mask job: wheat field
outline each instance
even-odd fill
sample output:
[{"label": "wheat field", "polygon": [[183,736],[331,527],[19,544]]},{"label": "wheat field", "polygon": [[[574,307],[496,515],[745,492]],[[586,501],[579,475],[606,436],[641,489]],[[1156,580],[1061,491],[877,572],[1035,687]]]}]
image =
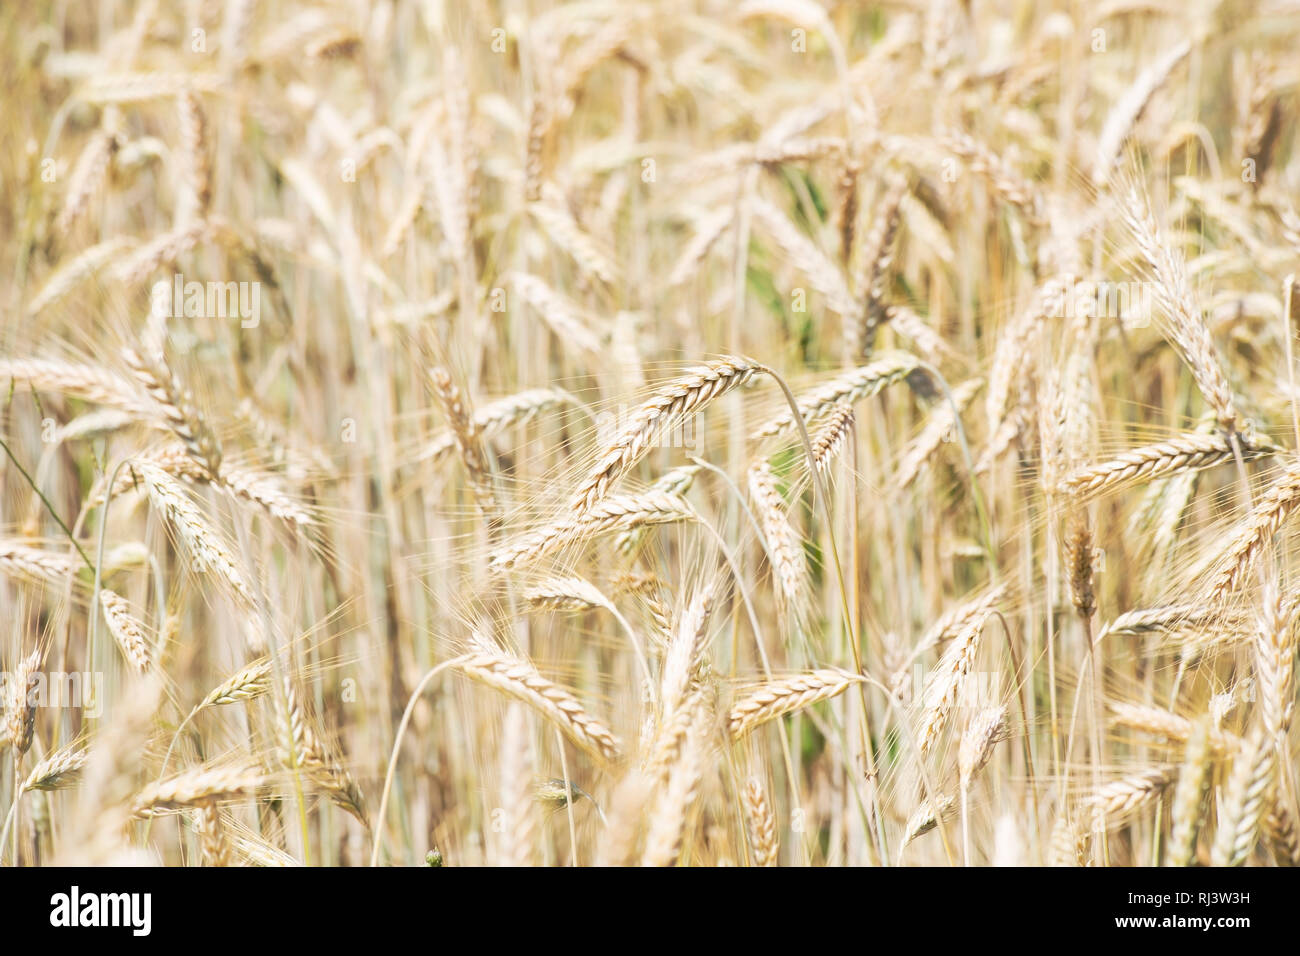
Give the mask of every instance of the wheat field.
[{"label": "wheat field", "polygon": [[1300,421],[1293,274],[1300,259],[1299,5],[1290,0],[1100,3],[782,0],[465,0],[106,0],[0,6],[4,122],[0,123],[0,660],[0,861],[6,865],[327,866],[1279,866],[1300,864],[1295,670],[1300,589]]}]

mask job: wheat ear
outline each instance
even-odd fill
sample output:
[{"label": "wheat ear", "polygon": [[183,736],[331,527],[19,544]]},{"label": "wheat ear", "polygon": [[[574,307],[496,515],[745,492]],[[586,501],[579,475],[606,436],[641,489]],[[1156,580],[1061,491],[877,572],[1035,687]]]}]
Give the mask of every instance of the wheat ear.
[{"label": "wheat ear", "polygon": [[749,381],[759,367],[744,358],[727,357],[699,366],[680,378],[656,391],[654,395],[635,410],[601,455],[573,496],[574,508],[588,510],[608,492],[611,485],[630,470],[663,431],[689,414],[697,412],[719,397]]},{"label": "wheat ear", "polygon": [[609,761],[617,758],[620,750],[618,741],[606,727],[591,716],[573,694],[541,675],[531,663],[501,652],[481,649],[460,658],[455,666],[468,677],[526,703],[560,729],[578,746],[601,759]]},{"label": "wheat ear", "polygon": [[761,867],[773,867],[778,865],[779,850],[775,819],[761,782],[757,776],[751,776],[746,781],[742,796],[747,816],[749,837],[755,865]]}]

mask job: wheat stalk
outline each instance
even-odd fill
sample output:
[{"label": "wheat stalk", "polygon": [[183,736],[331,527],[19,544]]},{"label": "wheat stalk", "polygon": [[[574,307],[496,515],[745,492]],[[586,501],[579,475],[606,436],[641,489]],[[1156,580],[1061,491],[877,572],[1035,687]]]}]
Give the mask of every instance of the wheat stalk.
[{"label": "wheat stalk", "polygon": [[99,593],[100,602],[110,632],[118,644],[127,662],[139,673],[145,673],[151,666],[150,643],[145,634],[142,624],[131,614],[128,602],[118,594],[108,589],[101,589]]},{"label": "wheat stalk", "polygon": [[961,688],[973,665],[984,625],[993,610],[992,603],[987,602],[965,619],[955,634],[952,642],[927,679],[922,701],[922,710],[917,733],[920,752],[923,756],[933,749],[956,703]]},{"label": "wheat stalk", "polygon": [[779,850],[775,819],[760,780],[755,775],[747,779],[741,796],[746,808],[751,848],[753,852],[755,865],[761,867],[773,867],[778,865],[779,857]]},{"label": "wheat stalk", "polygon": [[1255,847],[1261,822],[1268,811],[1278,768],[1273,736],[1258,729],[1245,740],[1242,748],[1234,758],[1232,770],[1222,796],[1217,833],[1211,851],[1211,865],[1220,867],[1241,865]]},{"label": "wheat stalk", "polygon": [[760,686],[735,702],[728,715],[728,730],[733,741],[741,738],[761,725],[819,702],[835,697],[854,684],[862,682],[865,678],[837,668],[824,668],[790,677],[774,679]]},{"label": "wheat stalk", "polygon": [[612,531],[626,531],[651,525],[695,520],[696,515],[687,502],[676,495],[649,492],[639,495],[612,495],[601,500],[580,514],[523,535],[495,550],[489,555],[489,569],[499,572],[545,556],[583,539]]},{"label": "wheat stalk", "polygon": [[249,604],[254,602],[252,585],[237,565],[228,548],[187,495],[180,484],[157,465],[147,462],[138,462],[131,467],[142,477],[151,504],[163,515],[194,558],[200,570],[211,572],[227,584],[239,599]]},{"label": "wheat stalk", "polygon": [[1092,174],[1093,185],[1100,186],[1109,178],[1124,142],[1138,122],[1153,96],[1164,84],[1177,65],[1188,55],[1192,46],[1190,40],[1184,40],[1168,50],[1144,69],[1110,111],[1098,139]]},{"label": "wheat stalk", "polygon": [[568,691],[542,676],[530,662],[499,652],[483,649],[468,654],[455,665],[466,676],[524,702],[559,728],[578,746],[604,760],[611,761],[618,757],[620,747],[612,732],[590,715],[577,699]]},{"label": "wheat stalk", "polygon": [[1219,426],[1231,436],[1237,429],[1239,419],[1234,397],[1208,327],[1191,291],[1182,257],[1175,249],[1164,241],[1144,195],[1134,188],[1130,192],[1124,208],[1125,221],[1136,240],[1140,252],[1155,276],[1153,289],[1157,304],[1167,317],[1168,338],[1188,365],[1201,392],[1214,410]]},{"label": "wheat stalk", "polygon": [[966,790],[975,776],[988,762],[996,745],[1005,735],[1007,710],[1005,704],[984,708],[971,719],[961,738],[958,751],[958,770],[961,789]]},{"label": "wheat stalk", "polygon": [[493,524],[499,519],[500,511],[492,485],[492,478],[482,444],[481,437],[459,389],[445,369],[436,367],[429,373],[435,391],[450,424],[456,445],[479,507],[485,517]]},{"label": "wheat stalk", "polygon": [[184,388],[167,363],[161,349],[149,354],[125,347],[121,354],[140,384],[155,400],[167,424],[209,476],[219,476],[222,462],[221,444],[194,403],[192,394]]},{"label": "wheat stalk", "polygon": [[200,767],[185,771],[166,780],[150,784],[138,792],[132,801],[132,811],[135,816],[143,818],[170,811],[192,808],[200,804],[249,794],[262,785],[265,779],[262,773],[249,765],[236,763],[228,765],[209,767]]},{"label": "wheat stalk", "polygon": [[[906,378],[919,368],[919,360],[914,356],[900,352],[879,355],[869,364],[848,371],[798,396],[797,405],[800,414],[805,422],[814,421],[824,416],[841,403],[853,404],[862,399],[876,394],[889,385]],[[795,425],[793,414],[787,410],[766,421],[751,434],[751,438],[758,439],[779,435]]]},{"label": "wheat stalk", "polygon": [[696,367],[681,377],[657,390],[653,396],[632,412],[597,460],[572,497],[574,508],[586,510],[607,494],[611,486],[634,466],[667,429],[689,414],[696,413],[726,393],[747,383],[760,367],[744,358],[727,357]]},{"label": "wheat stalk", "polygon": [[[1134,483],[1159,479],[1186,470],[1203,468],[1233,460],[1234,450],[1231,443],[1221,434],[1186,433],[1170,440],[1129,450],[1107,461],[1073,471],[1061,481],[1061,491],[1072,496],[1086,496],[1117,491]],[[1276,453],[1278,449],[1270,443],[1257,440],[1241,448],[1243,460],[1251,460]]]},{"label": "wheat stalk", "polygon": [[759,462],[749,469],[749,483],[750,493],[761,523],[768,554],[778,582],[777,595],[783,612],[798,621],[802,616],[806,599],[808,573],[802,539],[786,515],[785,505],[777,488],[775,476],[766,462]]},{"label": "wheat stalk", "polygon": [[75,783],[87,761],[88,753],[83,747],[73,744],[51,754],[34,766],[21,786],[21,792],[25,793],[33,791],[51,791],[65,788]]},{"label": "wheat stalk", "polygon": [[535,807],[531,792],[532,755],[524,707],[513,703],[506,711],[500,755],[501,805],[504,812],[501,864],[511,866],[532,866],[537,829]]},{"label": "wheat stalk", "polygon": [[1196,841],[1203,814],[1202,805],[1209,787],[1211,762],[1210,723],[1204,719],[1198,722],[1188,741],[1174,794],[1171,808],[1172,828],[1167,854],[1168,863],[1173,866],[1189,866],[1194,857]]},{"label": "wheat stalk", "polygon": [[1216,570],[1210,578],[1203,600],[1211,606],[1215,606],[1244,583],[1256,559],[1300,502],[1300,463],[1293,462],[1286,469],[1280,478],[1259,498],[1251,512],[1236,528],[1223,551]]}]

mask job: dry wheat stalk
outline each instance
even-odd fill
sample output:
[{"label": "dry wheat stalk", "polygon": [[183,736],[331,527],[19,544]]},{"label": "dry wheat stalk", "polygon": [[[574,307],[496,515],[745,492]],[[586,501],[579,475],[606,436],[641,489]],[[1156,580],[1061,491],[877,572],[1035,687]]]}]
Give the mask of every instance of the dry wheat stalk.
[{"label": "dry wheat stalk", "polygon": [[449,373],[444,368],[436,367],[429,372],[433,387],[451,427],[459,453],[481,513],[492,523],[499,519],[500,511],[493,488],[491,475],[483,449],[481,437],[459,389],[454,383]]},{"label": "dry wheat stalk", "polygon": [[35,728],[36,702],[35,695],[40,677],[39,670],[43,659],[39,648],[22,658],[8,675],[5,684],[4,715],[7,741],[19,758],[31,748]]},{"label": "dry wheat stalk", "polygon": [[1062,811],[1057,817],[1052,829],[1050,846],[1051,858],[1050,865],[1056,867],[1082,867],[1087,865],[1090,834],[1073,820],[1067,812]]},{"label": "dry wheat stalk", "polygon": [[[1174,743],[1184,743],[1191,737],[1195,726],[1192,721],[1156,707],[1125,702],[1112,702],[1110,706],[1115,724],[1152,735],[1162,737]],[[1216,755],[1233,753],[1240,745],[1240,739],[1215,727],[1210,734],[1211,747]]]},{"label": "dry wheat stalk", "polygon": [[255,660],[245,666],[215,687],[200,703],[194,710],[197,711],[209,706],[220,706],[256,698],[264,694],[270,689],[272,668],[269,658],[263,657]]},{"label": "dry wheat stalk", "polygon": [[1278,771],[1274,738],[1260,728],[1247,737],[1233,761],[1232,770],[1220,801],[1218,829],[1211,850],[1211,866],[1240,866],[1255,848],[1261,823],[1269,809]]},{"label": "dry wheat stalk", "polygon": [[[701,466],[692,464],[681,466],[671,469],[655,479],[648,491],[682,497],[687,494],[694,483],[695,478],[701,470]],[[623,554],[631,554],[645,536],[645,527],[637,527],[617,534],[614,543],[616,548]]]},{"label": "dry wheat stalk", "polygon": [[727,357],[696,367],[678,379],[656,390],[653,396],[632,412],[597,460],[573,496],[574,508],[588,510],[608,492],[612,484],[628,472],[662,435],[664,431],[688,415],[696,413],[721,396],[747,383],[760,367],[746,359]]},{"label": "dry wheat stalk", "polygon": [[868,354],[873,347],[878,328],[886,318],[886,274],[892,262],[893,248],[899,225],[901,204],[908,191],[907,179],[895,175],[889,182],[873,214],[873,224],[862,245],[856,252],[853,274],[853,290],[856,296],[856,308],[853,314],[845,316],[849,353],[856,358]]},{"label": "dry wheat stalk", "polygon": [[99,367],[53,359],[0,359],[0,381],[13,388],[24,387],[39,391],[59,392],[90,402],[117,408],[128,413],[139,415],[149,408],[138,396],[131,383]]},{"label": "dry wheat stalk", "polygon": [[932,364],[951,354],[952,350],[932,327],[930,323],[914,310],[904,305],[895,303],[884,307],[884,322],[911,342],[915,348],[927,362]]},{"label": "dry wheat stalk", "polygon": [[145,634],[142,624],[131,614],[128,602],[119,595],[109,589],[101,589],[99,597],[110,632],[118,644],[127,662],[139,673],[145,673],[151,666],[150,643]]},{"label": "dry wheat stalk", "polygon": [[1275,856],[1281,866],[1300,866],[1300,830],[1297,829],[1294,818],[1284,805],[1276,800],[1262,823],[1262,829],[1272,848]]},{"label": "dry wheat stalk", "polygon": [[1284,742],[1293,717],[1295,700],[1295,663],[1297,643],[1295,620],[1296,604],[1278,592],[1265,602],[1266,616],[1256,629],[1254,645],[1254,671],[1257,683],[1260,711],[1265,732]]},{"label": "dry wheat stalk", "polygon": [[1204,598],[1207,604],[1214,606],[1243,585],[1257,557],[1271,541],[1282,525],[1300,502],[1300,463],[1292,461],[1277,481],[1259,498],[1249,515],[1237,525],[1208,584]]},{"label": "dry wheat stalk", "polygon": [[1158,633],[1188,629],[1203,629],[1224,621],[1233,622],[1233,616],[1221,609],[1194,604],[1179,604],[1150,608],[1136,609],[1119,615],[1105,627],[1105,633],[1109,635],[1134,635],[1148,633]]},{"label": "dry wheat stalk", "polygon": [[199,837],[200,853],[205,866],[226,867],[232,865],[234,849],[230,841],[221,817],[220,809],[214,800],[206,800],[198,803],[193,815],[193,824]]},{"label": "dry wheat stalk", "polygon": [[1187,743],[1171,808],[1172,830],[1166,856],[1170,866],[1189,866],[1194,859],[1196,842],[1203,815],[1203,804],[1210,785],[1211,752],[1210,743],[1211,726],[1208,720],[1202,719],[1196,725]]},{"label": "dry wheat stalk", "polygon": [[1116,103],[1108,115],[1098,140],[1092,175],[1094,185],[1101,187],[1109,178],[1124,142],[1135,127],[1153,96],[1166,81],[1172,72],[1191,50],[1191,40],[1184,40],[1168,50],[1144,69]]},{"label": "dry wheat stalk", "polygon": [[65,788],[75,783],[86,763],[89,752],[78,744],[72,744],[47,756],[33,767],[20,789],[24,793],[35,791],[51,791]]},{"label": "dry wheat stalk", "polygon": [[93,136],[79,156],[69,176],[68,187],[64,202],[54,224],[56,234],[66,237],[89,204],[91,195],[102,187],[114,155],[121,146],[121,138],[110,115],[110,111],[106,111],[104,124]]},{"label": "dry wheat stalk", "polygon": [[233,836],[233,845],[236,858],[244,865],[267,867],[297,867],[302,865],[299,861],[280,848],[262,839],[251,836]]},{"label": "dry wheat stalk", "polygon": [[683,703],[705,660],[708,643],[708,624],[714,604],[714,587],[707,585],[694,594],[681,613],[671,631],[660,677],[660,697],[662,712],[666,720],[672,717]]},{"label": "dry wheat stalk", "polygon": [[955,416],[965,410],[983,384],[983,379],[968,379],[953,390],[951,403],[946,398],[941,398],[923,429],[903,453],[893,479],[894,487],[900,491],[909,487],[934,452],[942,443],[953,440],[954,430],[959,424]]},{"label": "dry wheat stalk", "polygon": [[193,91],[186,89],[178,93],[177,102],[184,162],[185,211],[181,218],[182,223],[194,218],[206,218],[211,200],[212,180],[208,149],[208,124],[199,98]]},{"label": "dry wheat stalk", "polygon": [[565,205],[557,190],[543,187],[541,201],[529,203],[528,209],[532,216],[536,218],[552,241],[569,255],[583,271],[608,286],[616,284],[619,278],[619,269],[589,235],[583,231]]},{"label": "dry wheat stalk", "polygon": [[749,837],[755,865],[761,867],[773,867],[778,865],[779,851],[776,822],[761,782],[757,776],[750,776],[746,781],[742,796],[747,815]]},{"label": "dry wheat stalk", "polygon": [[67,554],[56,553],[30,547],[12,539],[0,539],[0,572],[8,575],[61,584],[77,571],[78,565]]},{"label": "dry wheat stalk", "polygon": [[[231,465],[223,461],[220,474],[214,479],[205,466],[195,459],[183,445],[169,445],[146,453],[135,460],[154,464],[173,477],[192,484],[212,484],[237,498],[256,504],[275,517],[303,529],[308,529],[317,522],[310,509],[293,497],[284,489],[276,476],[256,470]],[[132,465],[119,473],[113,488],[114,497],[135,489],[140,485]],[[89,500],[96,507],[105,500],[101,484],[90,493]]]},{"label": "dry wheat stalk", "polygon": [[[549,388],[527,390],[492,401],[477,408],[473,415],[473,426],[484,440],[510,426],[526,423],[540,412],[574,402],[573,397],[559,389]],[[440,459],[456,448],[455,434],[451,428],[439,431],[420,453],[417,460]]]},{"label": "dry wheat stalk", "polygon": [[927,797],[921,801],[905,823],[901,847],[905,847],[918,837],[935,829],[941,817],[945,817],[951,810],[954,802],[952,796],[947,794],[940,794],[936,797]]},{"label": "dry wheat stalk", "polygon": [[751,497],[759,516],[768,553],[777,581],[777,596],[783,613],[791,616],[795,622],[802,620],[807,598],[808,572],[802,538],[787,516],[784,503],[776,484],[776,478],[766,461],[751,466],[749,473],[749,486]]},{"label": "dry wheat stalk", "polygon": [[264,783],[264,774],[248,764],[233,763],[228,765],[194,768],[162,781],[149,784],[137,793],[132,802],[132,811],[135,816],[143,818],[166,812],[194,807],[204,803],[246,795],[254,791]]},{"label": "dry wheat stalk", "polygon": [[588,581],[575,576],[550,577],[529,587],[523,592],[523,596],[532,608],[565,611],[582,611],[598,608],[610,608],[610,603],[601,591]]},{"label": "dry wheat stalk", "polygon": [[114,409],[101,409],[80,415],[59,428],[51,442],[55,444],[104,436],[129,427],[134,421],[133,416]]},{"label": "dry wheat stalk", "polygon": [[642,824],[646,816],[645,809],[654,794],[655,782],[641,771],[633,769],[622,778],[614,790],[608,824],[599,845],[597,864],[603,866],[627,866],[633,860]]},{"label": "dry wheat stalk", "polygon": [[914,648],[893,672],[890,681],[892,687],[899,688],[904,686],[909,672],[915,661],[929,649],[950,638],[974,617],[990,612],[1004,596],[1006,592],[1005,585],[999,585],[978,594],[946,611],[931,625],[917,642]]},{"label": "dry wheat stalk", "polygon": [[[1087,495],[1117,491],[1134,483],[1153,480],[1186,470],[1203,468],[1235,459],[1232,444],[1221,433],[1209,434],[1190,432],[1166,441],[1140,447],[1124,452],[1112,459],[1074,471],[1061,480],[1061,491],[1071,495]],[[1265,440],[1257,440],[1242,447],[1243,460],[1247,461],[1276,453],[1278,448]]]},{"label": "dry wheat stalk", "polygon": [[945,137],[944,143],[953,153],[965,162],[973,173],[982,177],[1000,198],[1023,211],[1027,219],[1034,224],[1042,222],[1044,201],[1036,186],[1019,174],[1004,158],[999,156],[986,145],[963,133],[957,132]]},{"label": "dry wheat stalk", "polygon": [[693,721],[680,752],[671,769],[668,780],[651,814],[641,866],[664,867],[674,865],[681,857],[686,819],[692,805],[696,800],[705,757],[703,736],[706,707],[696,706]]},{"label": "dry wheat stalk", "polygon": [[[839,403],[855,403],[859,400],[876,394],[884,388],[907,377],[919,368],[919,359],[902,351],[878,355],[871,363],[848,371],[798,396],[797,403],[800,414],[805,422],[815,421],[829,413]],[[778,435],[794,426],[794,417],[787,409],[758,427],[750,436],[755,439]]]},{"label": "dry wheat stalk", "polygon": [[272,273],[257,251],[255,243],[247,239],[227,220],[213,216],[206,219],[198,220],[154,237],[117,262],[111,273],[128,288],[142,283],[159,268],[174,262],[181,256],[202,244],[215,245],[228,253],[246,258],[259,273],[259,277],[265,282]]},{"label": "dry wheat stalk", "polygon": [[666,783],[671,770],[680,757],[696,719],[698,709],[702,706],[712,706],[713,693],[711,689],[697,684],[685,695],[671,712],[664,710],[661,718],[643,730],[642,756],[641,769],[646,776],[660,785]]},{"label": "dry wheat stalk", "polygon": [[972,717],[962,736],[958,751],[958,767],[960,787],[964,790],[969,789],[971,781],[988,762],[996,745],[1005,735],[1007,709],[1004,704],[985,708]]},{"label": "dry wheat stalk", "polygon": [[209,524],[178,482],[157,465],[140,461],[131,467],[142,477],[150,502],[165,518],[195,560],[198,569],[211,572],[228,585],[239,599],[249,604],[254,602],[252,586],[238,566],[228,548],[214,528]]},{"label": "dry wheat stalk", "polygon": [[500,760],[501,804],[504,814],[500,863],[509,866],[530,866],[533,862],[537,829],[536,810],[531,791],[532,763],[531,743],[529,739],[526,711],[521,704],[515,703],[507,707],[502,737]]},{"label": "dry wheat stalk", "polygon": [[1190,369],[1199,389],[1215,413],[1219,426],[1230,435],[1236,432],[1239,422],[1235,400],[1211,334],[1189,284],[1182,255],[1164,240],[1144,194],[1133,188],[1123,209],[1125,220],[1145,261],[1154,274],[1153,292],[1157,304],[1167,317],[1165,325],[1169,339]]},{"label": "dry wheat stalk", "polygon": [[581,315],[581,309],[575,303],[558,293],[537,276],[525,273],[514,273],[511,277],[511,283],[515,290],[547,323],[560,341],[567,346],[571,345],[593,356],[601,353],[602,341]]},{"label": "dry wheat stalk", "polygon": [[855,417],[853,405],[840,401],[812,433],[810,437],[813,453],[813,467],[819,472],[825,472],[846,443],[854,427]]},{"label": "dry wheat stalk", "polygon": [[1035,288],[1026,308],[1018,313],[997,338],[985,401],[987,426],[990,432],[996,434],[1003,422],[1009,398],[1025,363],[1032,360],[1034,343],[1042,331],[1046,319],[1061,312],[1059,304],[1074,281],[1074,275],[1058,274],[1046,279]]},{"label": "dry wheat stalk", "polygon": [[28,304],[26,313],[33,318],[50,306],[61,300],[75,289],[135,246],[135,240],[128,236],[113,236],[83,250],[65,261],[61,262],[47,278],[44,285]]},{"label": "dry wheat stalk", "polygon": [[853,156],[845,156],[839,166],[839,171],[835,184],[836,199],[831,219],[838,233],[840,260],[847,264],[851,262],[855,249],[857,233],[857,222],[859,206],[859,194],[858,181],[862,171],[862,164]]},{"label": "dry wheat stalk", "polygon": [[805,275],[830,308],[842,316],[850,316],[855,310],[854,300],[839,268],[810,240],[800,233],[798,229],[779,209],[760,197],[751,199],[751,209],[755,219],[762,224],[796,268]]},{"label": "dry wheat stalk", "polygon": [[119,74],[97,74],[84,85],[79,94],[80,99],[95,105],[134,103],[158,99],[169,99],[175,95],[177,89],[188,88],[212,93],[219,89],[221,81],[217,74],[190,72],[181,74],[161,72],[143,72]]},{"label": "dry wheat stalk", "polygon": [[1096,598],[1093,579],[1093,566],[1095,560],[1091,527],[1084,513],[1076,509],[1068,520],[1064,544],[1066,566],[1071,601],[1079,615],[1085,619],[1090,619],[1096,611]]},{"label": "dry wheat stalk", "polygon": [[697,273],[704,260],[734,221],[734,210],[727,205],[702,216],[696,225],[695,232],[690,241],[684,246],[669,275],[668,283],[671,288],[682,285]]},{"label": "dry wheat stalk", "polygon": [[966,618],[954,635],[953,642],[927,678],[918,728],[919,747],[922,756],[933,749],[956,703],[962,686],[973,665],[984,625],[994,609],[990,600]]},{"label": "dry wheat stalk", "polygon": [[499,572],[536,560],[583,539],[612,531],[624,531],[651,525],[694,520],[696,515],[687,502],[678,496],[656,492],[648,492],[638,495],[611,495],[597,502],[583,513],[526,534],[492,552],[489,558],[489,569]]},{"label": "dry wheat stalk", "polygon": [[542,676],[531,663],[501,652],[482,649],[470,653],[458,661],[456,667],[468,677],[524,702],[553,723],[581,748],[604,760],[615,760],[619,753],[619,745],[613,734],[591,715],[571,693]]},{"label": "dry wheat stalk", "polygon": [[316,520],[310,510],[286,491],[275,476],[254,470],[233,466],[224,463],[221,472],[217,477],[218,485],[240,498],[260,506],[273,516],[304,530],[314,525]]},{"label": "dry wheat stalk", "polygon": [[536,203],[541,199],[543,182],[548,172],[550,134],[553,124],[554,112],[546,92],[535,88],[529,102],[524,165],[524,198],[529,204]]},{"label": "dry wheat stalk", "polygon": [[853,684],[863,682],[862,677],[837,668],[824,668],[786,678],[778,678],[761,685],[734,703],[728,715],[728,730],[732,739],[736,741],[761,725],[821,701],[835,697]]},{"label": "dry wheat stalk", "polygon": [[1089,796],[1088,803],[1094,811],[1104,814],[1107,819],[1129,813],[1160,797],[1174,778],[1173,770],[1165,767],[1155,767],[1129,774],[1106,784],[1097,792]]},{"label": "dry wheat stalk", "polygon": [[281,760],[292,771],[304,770],[312,782],[324,791],[336,805],[350,814],[365,827],[369,827],[363,793],[346,766],[337,760],[317,734],[306,711],[301,705],[291,677],[286,674],[284,680],[284,712],[282,716],[284,744]]},{"label": "dry wheat stalk", "polygon": [[182,386],[160,349],[154,352],[124,348],[121,354],[137,380],[156,402],[168,426],[184,444],[189,453],[204,467],[210,476],[220,475],[222,456],[221,445],[201,412],[195,406],[192,394]]}]

